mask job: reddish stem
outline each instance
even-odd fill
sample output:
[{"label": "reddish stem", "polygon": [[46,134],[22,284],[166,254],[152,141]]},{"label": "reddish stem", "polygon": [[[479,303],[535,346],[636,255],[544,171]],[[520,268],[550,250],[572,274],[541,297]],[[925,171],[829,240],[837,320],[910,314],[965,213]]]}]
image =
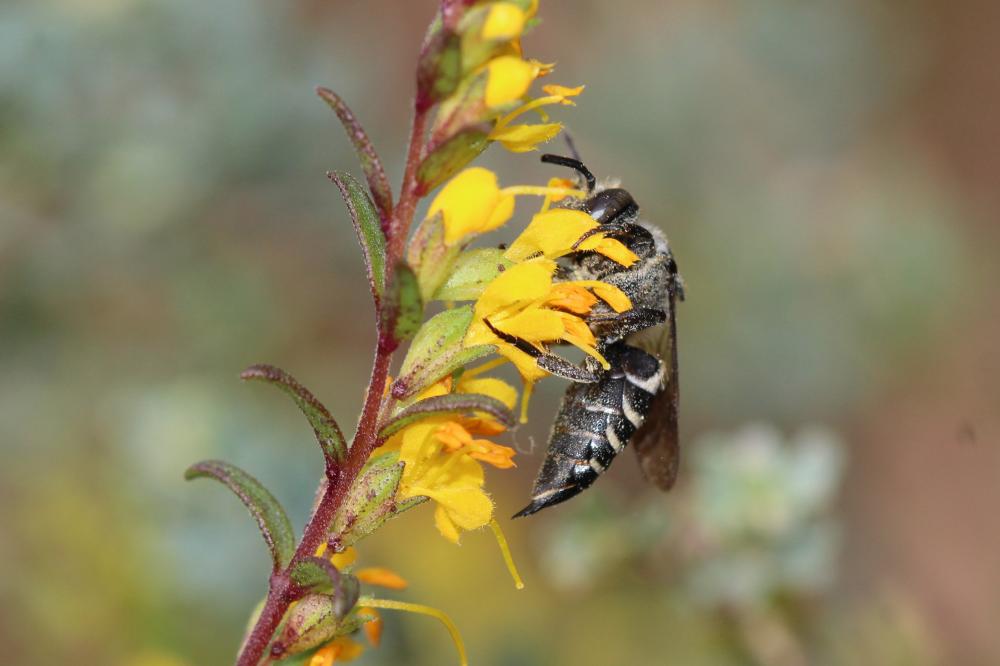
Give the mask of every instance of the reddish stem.
[{"label": "reddish stem", "polygon": [[[303,558],[312,556],[327,537],[330,525],[353,482],[378,444],[378,421],[393,351],[400,345],[391,332],[395,322],[380,316],[378,323],[378,341],[372,371],[359,423],[346,460],[338,467],[328,467],[326,489],[307,523],[302,538],[288,567],[272,576],[265,605],[237,660],[237,666],[258,666],[291,602],[302,594],[290,584],[289,570]],[[398,204],[394,207],[387,234],[386,284],[390,283],[395,265],[402,258],[406,239],[418,201],[422,194],[416,175],[423,155],[428,109],[418,99],[415,108],[404,176]]]}]

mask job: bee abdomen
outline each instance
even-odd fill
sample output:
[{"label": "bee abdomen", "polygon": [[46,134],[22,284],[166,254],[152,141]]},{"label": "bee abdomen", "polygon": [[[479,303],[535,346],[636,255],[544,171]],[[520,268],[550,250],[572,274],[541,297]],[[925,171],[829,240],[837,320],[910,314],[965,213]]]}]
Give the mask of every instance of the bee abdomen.
[{"label": "bee abdomen", "polygon": [[590,486],[610,465],[645,419],[653,397],[662,388],[663,365],[660,360],[637,348],[620,343],[609,347],[604,353],[611,366],[596,383],[571,385],[567,391],[554,424],[546,457],[533,487],[531,504],[514,516],[525,516],[566,500]]}]

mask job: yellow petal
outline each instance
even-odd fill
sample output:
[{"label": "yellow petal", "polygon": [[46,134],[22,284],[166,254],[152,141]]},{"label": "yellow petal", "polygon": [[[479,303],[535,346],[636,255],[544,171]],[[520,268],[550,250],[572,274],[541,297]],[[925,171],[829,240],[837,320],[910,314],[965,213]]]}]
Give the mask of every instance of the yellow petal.
[{"label": "yellow petal", "polygon": [[539,308],[529,308],[517,314],[494,324],[497,329],[509,334],[530,342],[556,341],[561,339],[565,330],[560,312]]},{"label": "yellow petal", "polygon": [[464,170],[451,179],[442,189],[432,202],[428,212],[429,218],[441,212],[445,229],[445,243],[451,245],[455,244],[467,235],[491,230],[505,223],[513,212],[513,198],[501,195],[496,175],[487,169],[480,167],[473,167]]},{"label": "yellow petal", "polygon": [[525,12],[515,4],[508,2],[497,2],[490,7],[488,15],[482,29],[481,38],[487,40],[503,40],[512,39],[519,36],[523,31],[526,19]]},{"label": "yellow petal", "polygon": [[638,256],[617,240],[609,238],[602,238],[593,248],[587,247],[587,242],[580,245],[581,249],[591,249],[624,266],[628,267],[638,261]]},{"label": "yellow petal", "polygon": [[[475,461],[464,455],[438,454],[424,466],[424,473],[414,481],[414,485],[409,485],[406,493],[409,497],[420,495],[432,496],[437,490],[451,488],[480,489],[484,483],[485,477],[482,467]],[[404,467],[404,482],[406,475],[406,471]]]},{"label": "yellow petal", "polygon": [[374,647],[379,647],[383,627],[383,622],[378,612],[373,608],[363,607],[358,610],[357,615],[361,618],[368,618],[363,626],[363,630],[370,644]]},{"label": "yellow petal", "polygon": [[[571,189],[577,185],[570,179],[554,177],[549,179],[547,186],[550,190]],[[560,201],[566,197],[561,195],[547,194],[541,207],[540,212],[544,212],[550,208],[551,204]]]},{"label": "yellow petal", "polygon": [[435,438],[444,445],[445,451],[452,452],[459,450],[472,442],[472,438],[468,431],[460,424],[453,421],[449,421],[438,428],[435,432]]},{"label": "yellow petal", "polygon": [[556,283],[551,290],[546,303],[552,307],[569,311],[576,314],[588,314],[598,298],[581,286],[571,283]]},{"label": "yellow petal", "polygon": [[435,524],[442,536],[455,544],[459,544],[459,532],[458,527],[452,519],[445,508],[441,506],[437,506],[435,510]]},{"label": "yellow petal", "polygon": [[525,95],[534,80],[540,72],[539,66],[516,56],[506,55],[492,59],[487,65],[488,75],[485,96],[485,103],[491,108],[504,106],[520,99]]},{"label": "yellow petal", "polygon": [[581,319],[573,315],[566,313],[558,313],[561,319],[564,330],[564,334],[567,340],[571,336],[587,345],[592,347],[596,345],[596,339],[588,325]]},{"label": "yellow petal", "polygon": [[[501,342],[497,342],[498,353],[506,358],[515,366],[526,385],[531,384],[547,376],[547,372],[538,366],[535,357],[528,354],[507,343]],[[527,402],[527,396],[522,397],[523,402]]]},{"label": "yellow petal", "polygon": [[477,439],[473,441],[472,448],[468,455],[475,459],[489,464],[498,469],[509,469],[517,466],[512,459],[517,452],[512,448],[496,444],[488,440],[482,439]]},{"label": "yellow petal", "polygon": [[451,387],[451,377],[446,377],[432,385],[418,394],[418,399],[425,399],[433,397],[438,397],[450,393]]},{"label": "yellow petal", "polygon": [[345,635],[335,639],[313,654],[309,662],[309,666],[331,666],[336,662],[355,660],[363,651],[363,646]]},{"label": "yellow petal", "polygon": [[356,560],[357,552],[353,546],[346,549],[345,551],[331,555],[329,559],[334,566],[339,570],[351,565]]},{"label": "yellow petal", "polygon": [[603,300],[617,312],[623,312],[632,308],[632,303],[628,296],[618,288],[612,285],[604,283],[599,283],[592,286],[594,293]]},{"label": "yellow petal", "polygon": [[471,323],[464,339],[464,346],[470,347],[487,344],[495,344],[496,336],[485,324],[480,318]]},{"label": "yellow petal", "polygon": [[516,303],[533,301],[544,297],[550,290],[552,275],[556,267],[555,261],[535,261],[516,265],[506,270],[495,278],[485,289],[476,304],[475,311],[478,320],[489,316],[504,307]]},{"label": "yellow petal", "polygon": [[328,645],[314,653],[309,662],[309,666],[331,666],[333,665],[338,649],[331,645]]},{"label": "yellow petal", "polygon": [[[565,98],[577,96],[582,93],[585,88],[583,85],[572,88],[555,84],[549,84],[542,87],[542,89],[547,95]],[[567,102],[570,100],[565,100],[563,101]]]},{"label": "yellow petal", "polygon": [[492,519],[493,504],[489,497],[480,488],[443,488],[439,490],[429,491],[428,495],[438,504],[435,514],[436,523],[443,536],[456,543],[458,535],[456,527],[465,530],[473,530],[485,526]]},{"label": "yellow petal", "polygon": [[479,377],[465,378],[459,378],[457,391],[463,393],[475,393],[489,396],[499,401],[512,410],[517,400],[517,389],[501,379],[490,377]]},{"label": "yellow petal", "polygon": [[535,215],[527,227],[510,245],[504,256],[511,261],[523,261],[531,256],[540,252],[547,258],[555,258],[571,252],[573,244],[588,231],[596,227],[597,223],[584,211],[562,208],[554,208]]},{"label": "yellow petal", "polygon": [[[501,402],[509,409],[513,409],[517,401],[517,389],[501,379],[490,377],[467,377],[463,375],[455,390],[460,393],[474,393],[489,396]],[[487,435],[495,435],[503,432],[507,429],[505,425],[489,414],[477,411],[473,417],[466,417],[461,419],[462,426],[471,433]]]},{"label": "yellow petal", "polygon": [[511,194],[501,194],[496,203],[495,207],[487,219],[485,225],[476,233],[484,233],[498,228],[507,222],[513,214],[515,205],[515,197]]},{"label": "yellow petal", "polygon": [[512,152],[526,152],[536,149],[538,145],[549,141],[559,134],[563,126],[559,123],[546,123],[542,124],[524,124],[508,125],[494,129],[489,135],[489,139],[500,143],[508,150]]},{"label": "yellow petal", "polygon": [[366,567],[355,572],[355,575],[361,582],[372,585],[376,585],[391,589],[400,590],[408,587],[408,582],[395,572],[387,568],[381,567]]}]

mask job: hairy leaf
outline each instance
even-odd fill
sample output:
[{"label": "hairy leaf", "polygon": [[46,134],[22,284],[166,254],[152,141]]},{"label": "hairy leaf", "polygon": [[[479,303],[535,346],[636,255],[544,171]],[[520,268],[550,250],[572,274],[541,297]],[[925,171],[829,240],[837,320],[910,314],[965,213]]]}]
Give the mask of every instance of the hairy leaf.
[{"label": "hairy leaf", "polygon": [[489,345],[481,345],[467,348],[462,344],[473,315],[471,305],[443,311],[424,323],[413,341],[403,362],[399,377],[392,386],[392,396],[401,400],[417,393],[461,366],[494,352],[496,347]]},{"label": "hairy leaf", "polygon": [[417,278],[412,269],[404,262],[399,262],[394,269],[392,281],[386,294],[386,298],[382,308],[383,321],[391,323],[394,339],[398,342],[406,341],[413,337],[420,327],[423,316],[423,300],[421,296]]},{"label": "hairy leaf", "polygon": [[316,92],[335,112],[343,126],[361,163],[374,203],[381,217],[383,232],[392,212],[392,192],[382,164],[367,134],[346,103],[333,91],[324,87],[317,87]]},{"label": "hairy leaf", "polygon": [[329,594],[334,598],[334,611],[338,618],[342,618],[353,608],[360,592],[358,580],[354,576],[341,572],[327,559],[316,557],[308,557],[296,562],[290,573],[292,580],[299,586],[313,593]]},{"label": "hairy leaf", "polygon": [[431,30],[421,51],[417,71],[418,102],[425,108],[453,93],[461,80],[462,68],[461,39],[454,31],[440,21],[431,26]]},{"label": "hairy leaf", "polygon": [[414,403],[401,410],[379,433],[380,438],[385,439],[398,432],[412,423],[428,417],[446,413],[466,413],[485,412],[509,428],[514,426],[516,422],[513,414],[502,402],[486,395],[470,393],[453,393],[424,399]]},{"label": "hairy leaf", "polygon": [[338,617],[336,600],[332,596],[323,594],[310,594],[299,600],[287,616],[279,637],[272,646],[272,657],[282,658],[300,653],[315,647],[334,637],[340,628],[340,615]]},{"label": "hairy leaf", "polygon": [[489,143],[488,139],[489,127],[481,125],[474,125],[463,129],[432,150],[421,163],[417,172],[421,192],[430,192],[455,174],[485,150]]},{"label": "hairy leaf", "polygon": [[392,452],[372,458],[355,480],[348,492],[331,525],[330,540],[340,548],[347,548],[377,529],[389,519],[417,503],[409,502],[401,503],[396,500],[396,494],[404,465],[398,458],[398,453]]},{"label": "hairy leaf", "polygon": [[364,254],[367,275],[376,304],[380,303],[385,289],[386,257],[386,241],[378,213],[372,200],[361,184],[352,176],[345,172],[328,172],[328,176],[339,188],[346,204]]},{"label": "hairy leaf", "polygon": [[245,380],[257,380],[264,381],[286,392],[293,400],[306,417],[313,429],[317,440],[329,464],[342,461],[346,455],[347,445],[343,434],[337,423],[324,405],[292,376],[279,368],[264,364],[258,364],[249,367],[241,373],[240,377]]},{"label": "hairy leaf", "polygon": [[189,480],[202,477],[212,478],[226,485],[243,503],[257,522],[272,555],[273,571],[277,572],[286,567],[291,560],[295,550],[295,535],[291,524],[283,508],[273,495],[256,479],[236,466],[223,461],[210,460],[198,463],[188,468],[185,473],[185,478]]},{"label": "hairy leaf", "polygon": [[421,222],[414,233],[407,251],[407,258],[416,273],[422,296],[426,302],[431,300],[442,283],[448,278],[454,262],[460,251],[460,246],[444,244],[444,228],[442,214],[438,214]]}]

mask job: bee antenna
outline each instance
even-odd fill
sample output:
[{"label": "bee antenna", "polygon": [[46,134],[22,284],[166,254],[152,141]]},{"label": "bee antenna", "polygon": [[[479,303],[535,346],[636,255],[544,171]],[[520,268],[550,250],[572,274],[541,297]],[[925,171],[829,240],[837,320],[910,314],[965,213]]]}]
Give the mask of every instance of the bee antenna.
[{"label": "bee antenna", "polygon": [[579,153],[572,138],[571,133],[567,130],[564,129],[563,136],[571,155],[574,159],[578,161],[582,161]]},{"label": "bee antenna", "polygon": [[592,192],[596,187],[596,178],[589,170],[579,159],[571,158],[553,154],[544,154],[540,157],[542,162],[563,166],[574,169],[586,181],[588,192]]}]

